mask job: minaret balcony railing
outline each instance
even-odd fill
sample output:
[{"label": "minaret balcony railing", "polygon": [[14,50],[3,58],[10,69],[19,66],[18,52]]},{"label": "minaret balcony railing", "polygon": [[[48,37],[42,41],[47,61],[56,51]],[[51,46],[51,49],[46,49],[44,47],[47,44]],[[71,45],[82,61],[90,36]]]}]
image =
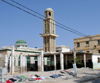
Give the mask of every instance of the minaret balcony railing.
[{"label": "minaret balcony railing", "polygon": [[40,34],[41,37],[45,37],[49,36],[58,37],[58,35],[56,34],[47,34],[43,33],[45,34]]}]

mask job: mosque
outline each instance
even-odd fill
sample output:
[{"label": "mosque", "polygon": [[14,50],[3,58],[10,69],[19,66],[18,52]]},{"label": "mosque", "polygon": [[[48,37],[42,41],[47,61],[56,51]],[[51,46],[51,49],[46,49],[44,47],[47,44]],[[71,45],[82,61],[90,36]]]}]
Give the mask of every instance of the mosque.
[{"label": "mosque", "polygon": [[[56,46],[56,37],[58,37],[58,35],[56,33],[55,25],[54,12],[51,8],[47,8],[44,13],[45,13],[45,19],[43,21],[43,34],[40,34],[41,37],[43,37],[43,47],[42,49],[38,48],[29,48],[27,47],[28,45],[26,41],[22,39],[21,39],[17,41],[16,40],[15,47],[14,46],[2,47],[0,50],[0,55],[6,56],[3,58],[7,58],[2,60],[5,60],[5,62],[4,66],[7,66],[8,72],[9,73],[14,74],[16,72],[20,72],[22,73],[28,71],[42,71],[55,70],[59,69],[63,70],[69,68],[73,67],[72,66],[72,63],[74,58],[75,52],[71,51],[70,48],[70,47],[62,45],[58,46]],[[83,64],[82,66],[86,67],[91,63],[87,63],[91,60],[92,57],[91,56],[92,54],[90,53],[78,52],[77,51],[76,56],[80,58],[80,60]]]}]

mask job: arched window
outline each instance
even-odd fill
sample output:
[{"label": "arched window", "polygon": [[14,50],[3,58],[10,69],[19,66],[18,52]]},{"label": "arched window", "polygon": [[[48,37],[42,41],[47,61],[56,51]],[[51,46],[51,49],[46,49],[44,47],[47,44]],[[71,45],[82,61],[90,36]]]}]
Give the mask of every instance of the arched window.
[{"label": "arched window", "polygon": [[45,22],[45,34],[46,32],[46,20]]},{"label": "arched window", "polygon": [[53,33],[54,35],[55,24],[53,22]]},{"label": "arched window", "polygon": [[45,48],[46,46],[46,38],[44,38],[45,44]]},{"label": "arched window", "polygon": [[51,16],[51,12],[49,12],[49,16]]}]

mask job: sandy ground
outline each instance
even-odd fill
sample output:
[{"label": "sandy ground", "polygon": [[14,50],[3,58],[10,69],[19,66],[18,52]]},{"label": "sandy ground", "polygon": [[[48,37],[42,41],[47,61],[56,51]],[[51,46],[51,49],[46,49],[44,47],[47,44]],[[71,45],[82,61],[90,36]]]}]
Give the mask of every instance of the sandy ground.
[{"label": "sandy ground", "polygon": [[[31,75],[35,76],[34,75],[36,74],[40,76],[42,76],[46,78],[45,80],[39,81],[35,81],[29,82],[31,81],[26,80],[22,82],[13,82],[16,83],[67,83],[65,82],[70,83],[81,83],[88,80],[92,80],[98,77],[100,77],[100,70],[95,70],[88,68],[78,68],[77,70],[78,72],[77,77],[72,77],[74,76],[68,74],[66,73],[62,75],[65,75],[63,76],[67,78],[58,77],[59,78],[54,78],[48,77],[54,74],[61,74],[60,71],[62,70],[55,70],[57,71],[53,70],[55,71],[40,72],[28,72],[20,74],[8,75],[7,74],[7,79],[12,78],[14,76],[22,76],[23,75],[27,77],[27,78],[31,78]],[[73,69],[66,69],[69,71],[73,71]]]}]

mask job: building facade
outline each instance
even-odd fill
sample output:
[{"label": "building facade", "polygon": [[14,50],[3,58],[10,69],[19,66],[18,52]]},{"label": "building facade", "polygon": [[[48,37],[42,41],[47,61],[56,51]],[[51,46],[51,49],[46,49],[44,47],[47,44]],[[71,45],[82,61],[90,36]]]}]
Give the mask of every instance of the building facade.
[{"label": "building facade", "polygon": [[93,68],[94,69],[100,69],[100,54],[93,54],[92,56]]},{"label": "building facade", "polygon": [[71,52],[70,47],[63,45],[59,45],[61,46],[56,46],[56,52],[70,52],[70,50]]},{"label": "building facade", "polygon": [[88,36],[79,38],[75,38],[74,41],[74,45],[75,51],[82,52],[86,52],[96,54],[100,54],[100,34],[92,36]]},{"label": "building facade", "polygon": [[[13,64],[14,68],[13,66],[14,72],[20,72],[22,68],[23,73],[25,71],[27,71],[27,68],[30,68],[30,70],[38,70],[38,56],[40,56],[41,51],[39,49],[31,48],[27,47],[27,42],[24,40],[21,39],[17,41],[16,40],[15,47],[14,46],[10,46],[2,47],[0,50],[0,55],[3,56],[1,55],[5,56],[6,54],[7,58],[7,68],[9,73],[11,73],[12,67]],[[12,60],[13,57],[13,62]]]}]

